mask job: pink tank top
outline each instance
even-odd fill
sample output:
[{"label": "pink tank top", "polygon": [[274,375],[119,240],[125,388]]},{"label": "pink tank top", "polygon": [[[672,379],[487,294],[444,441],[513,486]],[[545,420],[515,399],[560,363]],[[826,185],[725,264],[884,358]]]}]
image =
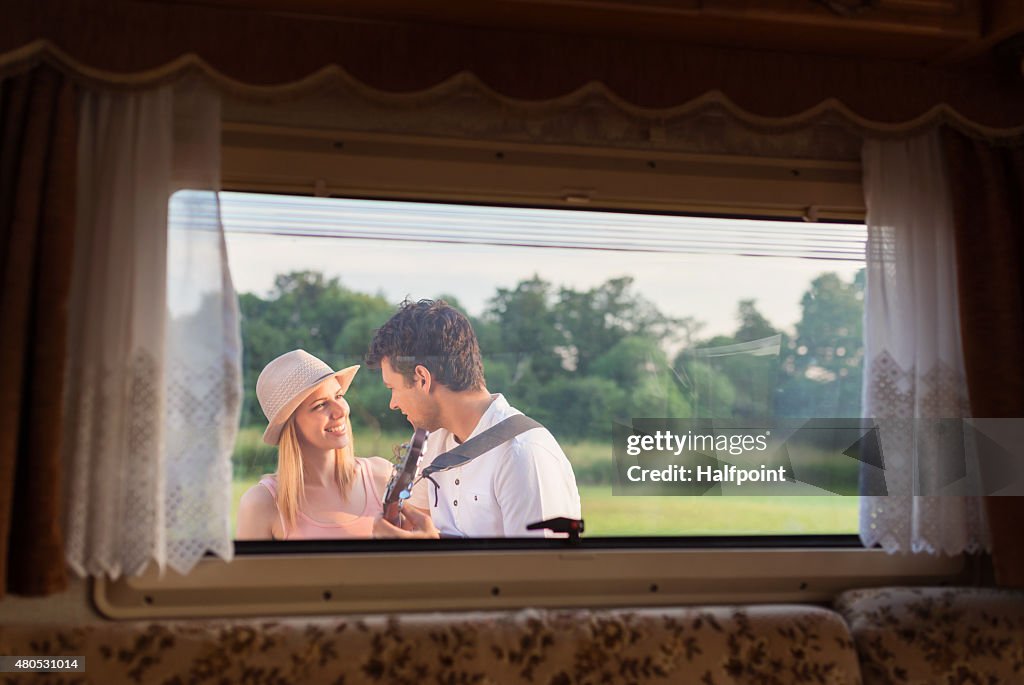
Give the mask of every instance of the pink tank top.
[{"label": "pink tank top", "polygon": [[[342,523],[324,523],[316,521],[301,511],[297,511],[297,523],[294,529],[289,530],[280,511],[279,515],[282,528],[285,532],[284,540],[323,539],[340,539],[371,538],[374,518],[382,513],[382,499],[375,487],[368,463],[364,459],[356,458],[356,481],[351,488],[363,487],[366,504],[362,513],[358,515],[351,515],[349,520]],[[277,497],[277,476],[270,475],[262,478],[259,483],[268,489],[276,501]]]}]

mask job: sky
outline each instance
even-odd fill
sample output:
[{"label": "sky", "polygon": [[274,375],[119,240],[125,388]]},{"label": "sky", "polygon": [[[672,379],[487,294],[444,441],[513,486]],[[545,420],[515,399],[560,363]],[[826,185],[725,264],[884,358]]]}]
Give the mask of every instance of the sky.
[{"label": "sky", "polygon": [[700,336],[731,333],[736,328],[736,309],[739,299],[756,299],[758,309],[776,326],[790,331],[800,317],[800,299],[813,278],[826,271],[836,271],[848,282],[862,265],[855,262],[793,258],[699,254],[621,253],[593,250],[443,244],[227,233],[228,254],[236,291],[266,295],[272,288],[275,275],[295,270],[315,270],[338,279],[348,288],[369,293],[381,293],[395,305],[407,296],[415,299],[453,294],[470,313],[479,316],[498,287],[510,288],[536,274],[556,284],[582,289],[593,287],[614,276],[633,275],[635,289],[670,316],[692,316],[705,324]]},{"label": "sky", "polygon": [[[750,298],[775,327],[791,330],[800,317],[800,300],[813,277],[832,270],[848,281],[864,263],[858,254],[863,227],[556,210],[526,209],[222,193],[221,208],[232,278],[237,291],[268,295],[278,274],[302,270],[319,271],[356,291],[381,294],[395,305],[403,299],[453,295],[473,315],[480,315],[497,288],[510,288],[536,274],[555,285],[587,290],[613,277],[633,276],[635,289],[667,315],[694,318],[705,324],[700,337],[731,333],[735,329],[737,302]],[[844,259],[818,259],[785,255],[828,255],[832,251]],[[603,249],[581,249],[591,241]],[[756,256],[734,254],[740,249]],[[179,297],[182,304],[196,297]]]}]

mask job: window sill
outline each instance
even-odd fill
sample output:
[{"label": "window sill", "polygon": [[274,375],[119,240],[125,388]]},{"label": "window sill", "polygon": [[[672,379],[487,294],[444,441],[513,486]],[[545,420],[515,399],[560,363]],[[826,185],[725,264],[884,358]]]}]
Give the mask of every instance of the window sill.
[{"label": "window sill", "polygon": [[188,576],[168,571],[162,576],[152,568],[140,577],[95,581],[92,597],[99,611],[109,618],[200,617],[510,609],[524,607],[600,607],[662,605],[778,603],[824,603],[847,589],[888,585],[937,585],[956,580],[965,568],[964,558],[888,554],[881,550],[852,547],[672,548],[600,548],[585,546],[542,549],[492,549],[321,553],[243,554],[228,562],[213,558],[203,559]]}]

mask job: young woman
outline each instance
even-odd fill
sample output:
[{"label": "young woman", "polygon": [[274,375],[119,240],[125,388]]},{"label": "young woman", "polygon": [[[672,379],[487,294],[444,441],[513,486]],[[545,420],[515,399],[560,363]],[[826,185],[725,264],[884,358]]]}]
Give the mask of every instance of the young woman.
[{"label": "young woman", "polygon": [[354,456],[348,403],[343,397],[359,367],[354,365],[335,373],[327,364],[303,350],[294,350],[270,362],[259,375],[256,390],[261,407],[269,422],[263,437],[265,443],[278,446],[278,465],[276,473],[263,478],[243,495],[240,502],[236,538],[240,540],[270,540],[371,538],[374,518],[382,512],[382,496],[393,465],[380,457],[360,458]]}]

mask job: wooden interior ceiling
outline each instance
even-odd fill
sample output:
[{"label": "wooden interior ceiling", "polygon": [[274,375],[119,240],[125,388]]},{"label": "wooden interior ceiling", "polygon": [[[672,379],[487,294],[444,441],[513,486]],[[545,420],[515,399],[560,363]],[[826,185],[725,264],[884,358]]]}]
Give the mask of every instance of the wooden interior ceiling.
[{"label": "wooden interior ceiling", "polygon": [[903,60],[936,66],[966,64],[987,59],[997,45],[1024,31],[1024,0],[486,0],[138,0],[163,4],[188,4],[241,11],[296,15],[325,19],[428,23],[561,33],[678,40],[690,44]]}]

